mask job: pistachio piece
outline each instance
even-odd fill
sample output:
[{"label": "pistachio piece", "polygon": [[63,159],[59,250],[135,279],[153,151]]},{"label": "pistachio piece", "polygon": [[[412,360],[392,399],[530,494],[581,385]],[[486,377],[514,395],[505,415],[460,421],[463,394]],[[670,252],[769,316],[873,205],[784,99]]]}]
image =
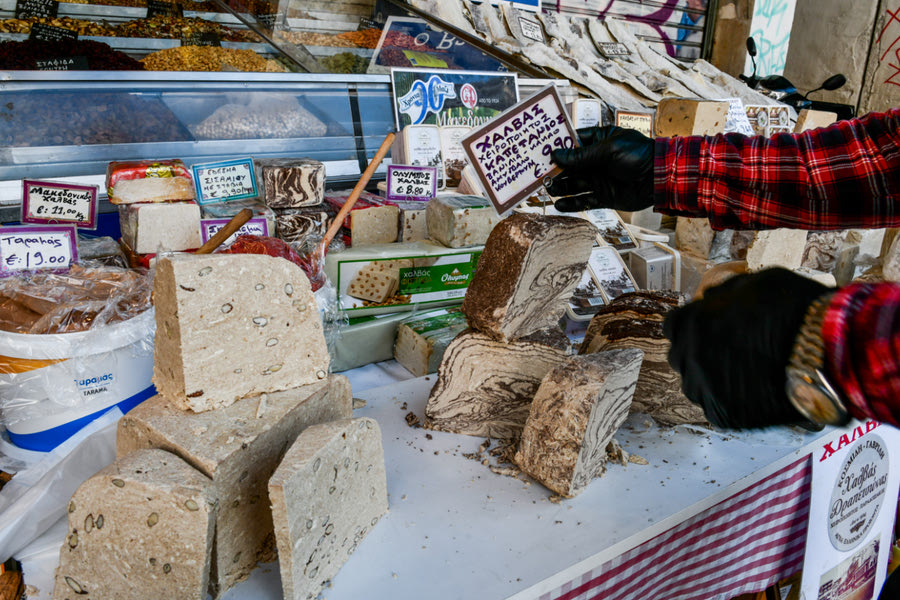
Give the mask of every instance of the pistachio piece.
[{"label": "pistachio piece", "polygon": [[221,306],[221,310],[224,314],[228,314],[229,313],[233,310],[233,306],[229,303],[226,303]]},{"label": "pistachio piece", "polygon": [[190,511],[198,511],[199,507],[197,503],[193,500],[189,499],[184,502],[186,508]]},{"label": "pistachio piece", "polygon": [[78,544],[78,537],[77,533],[74,532],[68,536],[68,544],[70,548],[75,548]]},{"label": "pistachio piece", "polygon": [[203,268],[198,272],[198,276],[205,276],[212,272],[212,268],[211,266],[207,266]]},{"label": "pistachio piece", "polygon": [[99,514],[95,521],[95,524],[98,530],[103,528],[104,522],[104,518],[102,514]]},{"label": "pistachio piece", "polygon": [[90,533],[94,526],[94,519],[91,513],[85,518],[84,525],[84,529],[86,533]]},{"label": "pistachio piece", "polygon": [[286,295],[291,296],[293,293],[293,288],[292,284],[288,283],[286,283],[284,287],[284,291]]},{"label": "pistachio piece", "polygon": [[125,483],[123,480],[119,479],[114,479],[110,482],[115,486],[121,488],[125,487]]},{"label": "pistachio piece", "polygon": [[81,585],[77,581],[71,577],[65,576],[64,578],[67,584],[76,594],[83,595],[88,593],[88,591],[83,589]]},{"label": "pistachio piece", "polygon": [[75,511],[76,510],[76,506],[74,502],[75,501],[70,501],[68,505],[68,513],[71,513]]},{"label": "pistachio piece", "polygon": [[170,573],[172,569],[171,565],[169,563],[165,563],[163,566],[163,572],[166,574]]},{"label": "pistachio piece", "polygon": [[253,317],[252,322],[256,325],[260,327],[264,327],[266,326],[268,321],[265,317],[260,316],[258,317]]},{"label": "pistachio piece", "polygon": [[148,527],[152,527],[151,528],[157,524],[159,520],[159,516],[158,513],[154,512],[148,516],[147,523]]}]

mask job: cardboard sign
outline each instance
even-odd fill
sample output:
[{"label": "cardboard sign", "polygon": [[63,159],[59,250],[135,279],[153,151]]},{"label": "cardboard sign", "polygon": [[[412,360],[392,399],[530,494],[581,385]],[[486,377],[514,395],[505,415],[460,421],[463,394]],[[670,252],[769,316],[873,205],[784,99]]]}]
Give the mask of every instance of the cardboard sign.
[{"label": "cardboard sign", "polygon": [[45,59],[35,59],[35,66],[36,70],[53,71],[63,71],[90,70],[89,62],[86,56],[81,55],[75,56]]},{"label": "cardboard sign", "polygon": [[[268,223],[265,217],[255,217],[250,219],[231,236],[224,241],[222,245],[227,245],[231,243],[240,235],[269,236]],[[201,239],[204,244],[231,220],[230,219],[201,219]]]},{"label": "cardboard sign", "polygon": [[55,226],[33,227],[21,226],[0,228],[0,276],[8,276],[19,272],[43,270],[64,271],[77,261],[77,237],[75,226]]},{"label": "cardboard sign", "polygon": [[551,162],[552,150],[570,148],[577,144],[577,137],[556,88],[551,84],[526,100],[509,109],[486,125],[474,131],[461,142],[490,200],[499,215],[505,214],[543,185],[544,179],[555,175],[562,170]]},{"label": "cardboard sign", "polygon": [[408,125],[428,124],[440,126],[460,126],[477,127],[485,124],[519,101],[516,75],[512,73],[485,73],[461,71],[410,69],[392,69],[391,73],[395,102],[395,117],[399,131]]},{"label": "cardboard sign", "polygon": [[388,165],[387,170],[387,186],[386,199],[391,200],[421,200],[426,201],[435,196],[437,189],[437,171],[436,167],[403,165]]},{"label": "cardboard sign", "polygon": [[183,17],[183,8],[181,4],[164,0],[147,0],[147,18],[151,18],[155,16],[179,17]]},{"label": "cardboard sign", "polygon": [[30,30],[29,39],[34,40],[49,41],[53,42],[77,40],[78,36],[77,32],[65,28],[52,26],[41,23],[33,23]]},{"label": "cardboard sign", "polygon": [[15,8],[15,19],[21,19],[30,17],[41,18],[56,18],[58,14],[59,1],[55,0],[17,0]]},{"label": "cardboard sign", "polygon": [[594,277],[595,282],[603,292],[605,297],[610,301],[626,293],[637,291],[638,287],[627,268],[622,258],[616,249],[610,246],[602,246],[593,251],[588,262],[588,266]]},{"label": "cardboard sign", "polygon": [[637,245],[624,222],[615,210],[601,208],[584,211],[583,216],[599,230],[600,235],[606,243],[613,247],[618,251],[634,249]]},{"label": "cardboard sign", "polygon": [[33,180],[23,180],[22,222],[40,224],[69,223],[85,229],[95,229],[97,221],[98,187]]},{"label": "cardboard sign", "polygon": [[518,21],[523,35],[527,38],[540,43],[544,43],[544,38],[541,26],[537,21],[519,15]]},{"label": "cardboard sign", "polygon": [[631,54],[631,51],[624,44],[616,42],[594,42],[601,55],[607,58],[618,56],[627,56]]},{"label": "cardboard sign", "polygon": [[616,125],[619,127],[637,130],[644,135],[653,139],[653,113],[646,113],[616,110]]},{"label": "cardboard sign", "polygon": [[830,437],[822,437],[823,445],[812,453],[812,478],[809,515],[800,594],[806,598],[875,598],[886,576],[900,477],[896,464],[900,457],[900,430],[871,420],[865,423],[855,421],[844,428],[836,429]]},{"label": "cardboard sign", "polygon": [[258,197],[257,184],[252,159],[246,158],[212,163],[194,164],[192,169],[198,203],[202,205],[248,198]]}]

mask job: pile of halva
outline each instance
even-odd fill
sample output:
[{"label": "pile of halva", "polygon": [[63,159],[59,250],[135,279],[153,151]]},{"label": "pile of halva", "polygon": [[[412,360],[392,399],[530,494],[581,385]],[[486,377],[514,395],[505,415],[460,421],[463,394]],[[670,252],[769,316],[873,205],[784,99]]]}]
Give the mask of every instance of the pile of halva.
[{"label": "pile of halva", "polygon": [[470,328],[456,337],[446,350],[425,408],[426,427],[436,430],[493,437],[519,444],[515,460],[519,468],[562,496],[573,497],[605,469],[607,445],[628,414],[643,355],[640,349],[622,349],[583,356],[570,356],[568,338],[558,325],[567,304],[586,267],[598,230],[585,219],[519,213],[500,222],[491,233],[462,306]]},{"label": "pile of halva", "polygon": [[275,560],[277,547],[285,598],[315,598],[388,508],[381,431],[372,419],[353,419],[350,384],[344,376],[328,374],[329,360],[319,315],[308,280],[300,268],[284,259],[260,255],[220,254],[161,258],[153,288],[157,321],[154,380],[159,394],[136,407],[119,421],[115,462],[83,483],[73,495],[68,512],[68,535],[61,548],[53,598],[205,598],[208,592],[214,599],[245,578],[259,563]]}]

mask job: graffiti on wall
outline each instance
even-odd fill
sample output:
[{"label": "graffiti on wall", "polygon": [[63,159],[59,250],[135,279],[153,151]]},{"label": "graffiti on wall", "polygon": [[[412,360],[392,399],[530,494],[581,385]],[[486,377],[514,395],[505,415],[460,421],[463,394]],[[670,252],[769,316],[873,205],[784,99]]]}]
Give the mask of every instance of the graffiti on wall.
[{"label": "graffiti on wall", "polygon": [[[688,59],[699,58],[702,46],[708,0],[661,0],[651,3],[645,3],[640,0],[555,0],[556,12],[595,17],[599,19],[620,18],[638,25],[638,34],[645,39],[663,44],[667,53],[671,56]],[[545,10],[549,3],[544,2]]]},{"label": "graffiti on wall", "polygon": [[[785,66],[796,4],[796,0],[756,0],[751,25],[750,35],[754,38],[758,52],[756,59],[757,65],[757,74],[761,76],[783,74]],[[746,64],[747,73],[752,68],[749,57]]]},{"label": "graffiti on wall", "polygon": [[900,7],[892,11],[889,6],[885,8],[886,13],[885,17],[886,21],[879,34],[876,40],[876,44],[879,48],[883,47],[882,40],[887,41],[892,40],[879,58],[880,67],[884,65],[886,60],[889,68],[887,71],[888,77],[882,82],[887,85],[894,85],[900,87]]}]

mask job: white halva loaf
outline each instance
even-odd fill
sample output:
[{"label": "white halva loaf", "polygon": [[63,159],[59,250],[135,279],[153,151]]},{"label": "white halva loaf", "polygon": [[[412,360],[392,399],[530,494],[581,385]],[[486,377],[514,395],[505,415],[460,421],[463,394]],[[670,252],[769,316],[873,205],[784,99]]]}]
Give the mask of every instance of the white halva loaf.
[{"label": "white halva loaf", "polygon": [[298,388],[243,399],[225,408],[199,413],[182,410],[161,395],[147,400],[120,419],[117,435],[117,455],[121,457],[141,448],[161,448],[178,455],[210,479],[219,503],[210,585],[213,598],[249,575],[259,561],[267,562],[275,559],[272,518],[267,495],[268,481],[284,454],[302,430],[312,425],[352,417],[352,401],[349,381],[341,375],[331,375],[327,380]]},{"label": "white halva loaf", "polygon": [[81,484],[68,503],[68,533],[61,549],[53,596],[54,600],[81,598],[93,600],[196,599],[206,597],[215,524],[216,501],[210,480],[177,456],[161,450],[141,450],[122,457]]},{"label": "white halva loaf", "polygon": [[448,346],[437,372],[437,380],[428,398],[425,412],[427,428],[436,430],[502,439],[517,439],[526,421],[534,394],[545,374],[564,361],[568,354],[569,340],[561,330],[545,330],[514,342],[502,343],[485,334],[469,329],[459,334]]},{"label": "white halva loaf", "polygon": [[604,473],[607,460],[607,445],[627,417],[638,376],[643,352],[633,348],[572,357],[551,371],[544,377],[532,403],[515,458],[516,465],[559,495],[573,497],[582,491],[594,478]]},{"label": "white halva loaf", "polygon": [[557,324],[585,270],[597,232],[596,227],[581,218],[527,214],[514,214],[498,224],[487,241],[461,307],[471,327],[502,341],[516,340]]},{"label": "white halva loaf", "polygon": [[158,263],[154,282],[154,299],[157,327],[155,342],[153,382],[159,393],[183,408],[198,412],[226,406],[241,398],[295,387],[323,380],[327,375],[329,359],[320,318],[307,276],[298,266],[282,258],[245,254],[216,254],[161,259]]},{"label": "white halva loaf", "polygon": [[380,429],[374,419],[360,418],[335,421],[313,426],[304,431],[288,451],[269,483],[269,496],[272,508],[284,596],[285,600],[307,600],[316,598],[338,572],[363,539],[388,509],[385,468]]},{"label": "white halva loaf", "polygon": [[484,244],[492,230],[501,219],[489,202],[482,196],[448,195],[432,198],[426,205],[426,224],[429,238],[450,248],[460,248]]}]

